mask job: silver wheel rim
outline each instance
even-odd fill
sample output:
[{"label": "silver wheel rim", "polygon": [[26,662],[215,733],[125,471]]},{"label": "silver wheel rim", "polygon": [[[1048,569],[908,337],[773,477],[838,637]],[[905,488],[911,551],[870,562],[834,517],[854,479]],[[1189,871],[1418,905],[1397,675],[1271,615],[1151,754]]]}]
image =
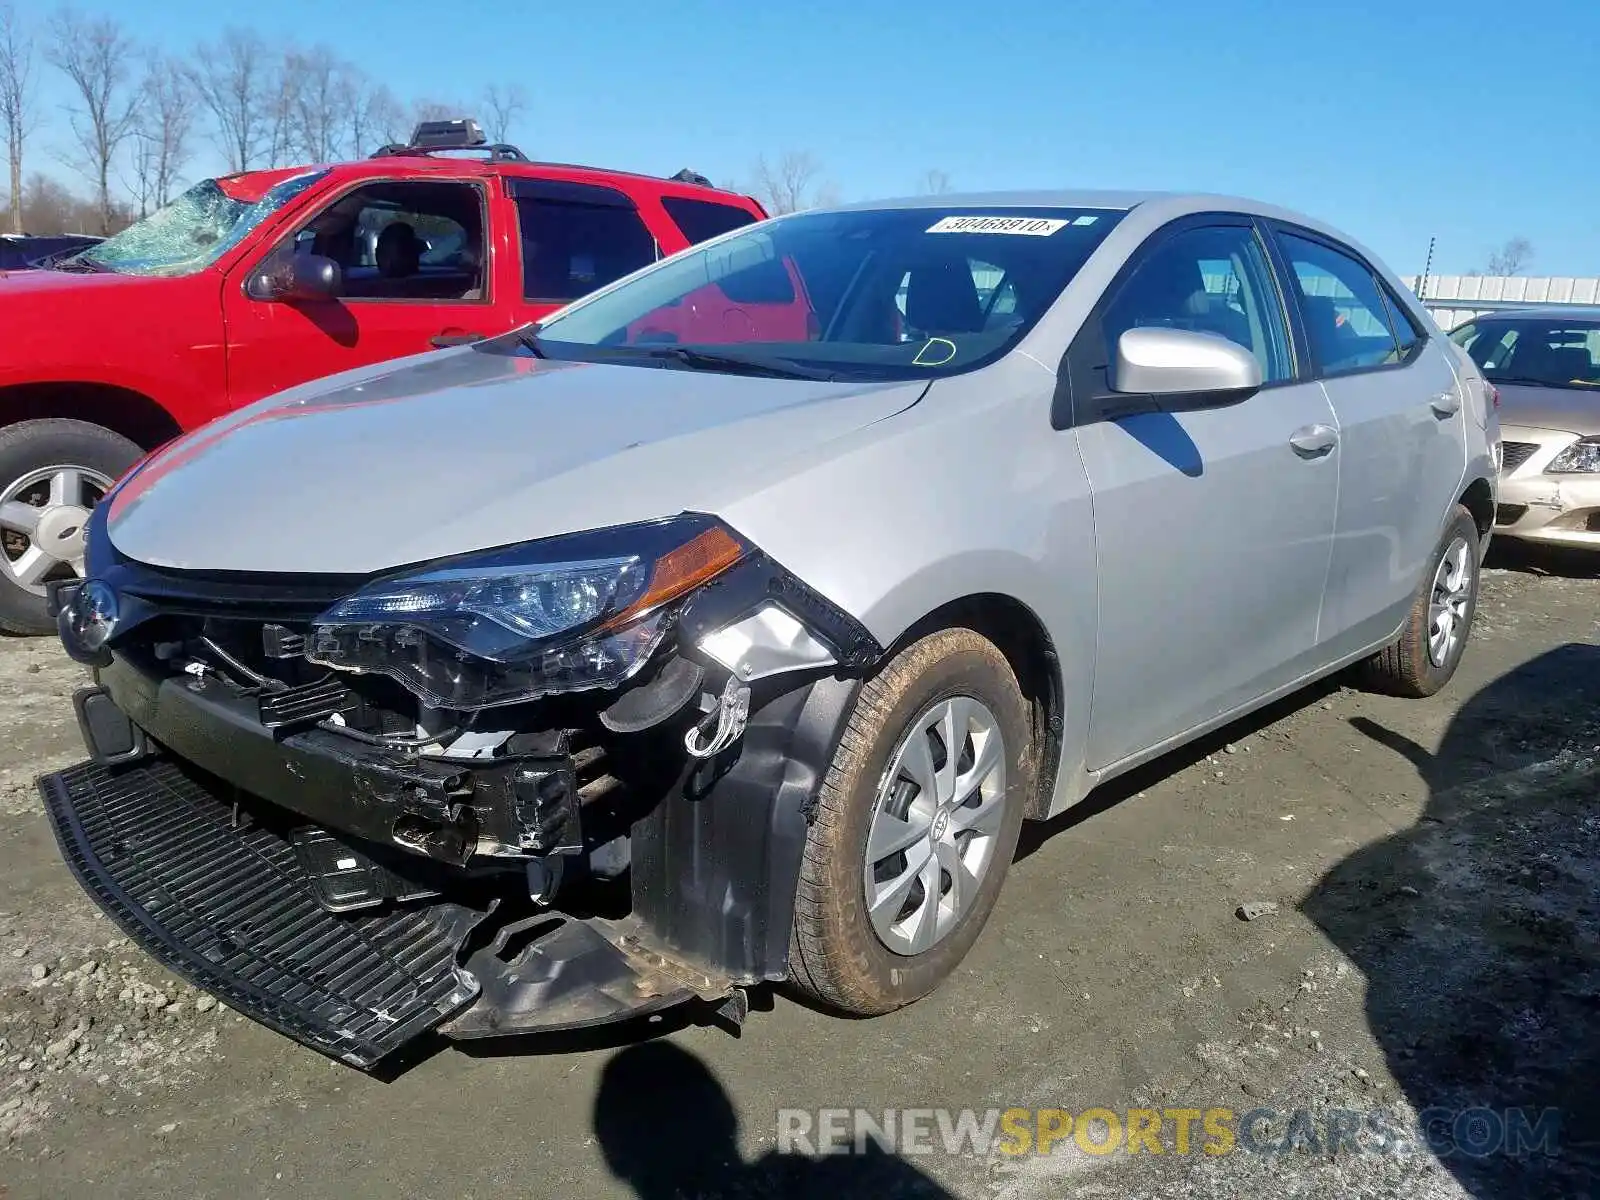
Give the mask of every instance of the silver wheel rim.
[{"label": "silver wheel rim", "polygon": [[1006,809],[1006,752],[999,722],[988,707],[972,697],[958,696],[939,701],[915,719],[897,746],[877,789],[867,836],[863,890],[873,931],[889,950],[904,957],[924,953],[945,938],[972,907],[993,859]]},{"label": "silver wheel rim", "polygon": [[1434,577],[1429,610],[1428,648],[1430,660],[1435,667],[1446,667],[1459,648],[1465,627],[1472,588],[1470,549],[1465,538],[1456,538],[1442,557]]},{"label": "silver wheel rim", "polygon": [[84,528],[90,510],[111,486],[112,481],[101,473],[79,466],[57,464],[30,472],[0,490],[0,580],[42,598],[48,581],[83,576]]}]

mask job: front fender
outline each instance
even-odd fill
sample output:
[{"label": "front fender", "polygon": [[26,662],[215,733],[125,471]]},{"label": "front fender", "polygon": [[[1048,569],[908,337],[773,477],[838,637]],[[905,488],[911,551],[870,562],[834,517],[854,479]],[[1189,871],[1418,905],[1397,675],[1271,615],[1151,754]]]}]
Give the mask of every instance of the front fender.
[{"label": "front fender", "polygon": [[701,776],[710,766],[689,772],[678,789],[633,827],[631,842],[631,881],[633,908],[656,942],[708,973],[742,985],[787,979],[793,913],[807,833],[817,798],[861,685],[859,679],[826,677],[801,686],[754,696],[747,730],[731,752],[737,755],[714,779]]}]

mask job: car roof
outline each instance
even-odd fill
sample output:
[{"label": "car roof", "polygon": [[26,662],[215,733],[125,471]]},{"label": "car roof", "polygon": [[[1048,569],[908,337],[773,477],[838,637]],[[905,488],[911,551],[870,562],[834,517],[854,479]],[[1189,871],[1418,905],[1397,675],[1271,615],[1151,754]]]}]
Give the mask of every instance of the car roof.
[{"label": "car roof", "polygon": [[365,159],[254,170],[221,177],[260,193],[285,179],[311,171],[330,171],[345,179],[441,176],[475,178],[505,177],[555,180],[596,184],[666,196],[726,202],[732,200],[748,205],[753,198],[740,193],[667,177],[580,164],[459,157],[433,153],[393,153]]},{"label": "car roof", "polygon": [[1361,255],[1399,291],[1404,292],[1404,286],[1379,256],[1352,235],[1319,219],[1291,209],[1247,197],[1207,192],[1082,189],[1042,189],[921,195],[832,206],[831,211],[886,209],[977,208],[1094,208],[1131,214],[1137,211],[1149,231],[1194,213],[1236,213],[1285,222],[1329,238]]},{"label": "car roof", "polygon": [[[1600,306],[1588,305],[1531,305],[1483,309],[1471,320],[1475,322],[1490,317],[1562,321],[1594,324],[1600,327]],[[1489,305],[1494,305],[1494,301],[1484,301]]]},{"label": "car roof", "polygon": [[904,208],[982,207],[998,209],[1019,208],[1090,208],[1126,212],[1147,208],[1163,222],[1192,213],[1217,212],[1241,213],[1292,223],[1339,240],[1371,258],[1371,253],[1350,235],[1309,215],[1248,197],[1202,192],[1084,189],[1040,189],[919,195],[831,206],[835,211]]},{"label": "car roof", "polygon": [[1170,197],[1172,193],[1092,189],[1044,189],[928,194],[846,203],[828,207],[838,210],[864,210],[898,208],[984,207],[995,208],[1028,208],[1032,207],[1095,208],[1106,210],[1126,211],[1148,201]]}]

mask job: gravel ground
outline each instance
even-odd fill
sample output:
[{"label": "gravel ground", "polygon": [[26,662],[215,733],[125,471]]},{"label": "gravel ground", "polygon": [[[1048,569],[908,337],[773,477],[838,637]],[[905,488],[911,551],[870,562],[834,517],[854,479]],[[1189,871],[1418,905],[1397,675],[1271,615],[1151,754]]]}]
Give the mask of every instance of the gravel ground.
[{"label": "gravel ground", "polygon": [[[1600,1186],[1597,1012],[1600,1008],[1600,812],[1595,806],[1600,730],[1600,579],[1585,562],[1498,551],[1487,574],[1474,640],[1455,685],[1429,702],[1402,702],[1324,685],[1110,787],[1081,810],[1027,835],[995,920],[960,972],[929,1000],[874,1022],[841,1022],[777,997],[761,997],[741,1037],[691,1025],[648,1043],[635,1031],[562,1043],[428,1051],[390,1080],[362,1076],[291,1045],[175,980],[117,935],[66,874],[37,802],[34,776],[79,757],[68,697],[83,675],[47,641],[0,642],[0,1195],[590,1196],[943,1195],[982,1197],[1521,1197],[1587,1195]],[[1284,1115],[1303,1108],[1323,1130],[1334,1111],[1385,1112],[1398,1127],[1429,1107],[1561,1110],[1560,1154],[1523,1157],[1341,1152],[1303,1142],[1287,1153],[1087,1155],[1067,1141],[1048,1156],[955,1155],[814,1161],[774,1155],[776,1109],[825,1105],[1267,1108]]]}]

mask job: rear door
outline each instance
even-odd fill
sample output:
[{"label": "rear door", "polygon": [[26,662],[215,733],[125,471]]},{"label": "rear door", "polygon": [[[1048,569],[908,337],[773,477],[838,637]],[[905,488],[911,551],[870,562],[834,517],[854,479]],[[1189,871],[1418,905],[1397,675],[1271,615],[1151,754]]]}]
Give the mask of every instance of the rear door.
[{"label": "rear door", "polygon": [[1340,429],[1339,498],[1326,601],[1319,636],[1330,658],[1356,653],[1393,633],[1406,613],[1461,485],[1466,463],[1465,410],[1444,339],[1430,337],[1375,270],[1350,247],[1298,227],[1273,224],[1274,239],[1313,360]]},{"label": "rear door", "polygon": [[660,240],[641,214],[633,198],[621,189],[593,183],[515,176],[504,179],[516,223],[513,243],[520,268],[515,295],[508,300],[516,313],[516,325],[538,319],[583,296],[659,259],[664,251]]},{"label": "rear door", "polygon": [[[1108,290],[1067,353],[1079,451],[1092,488],[1099,591],[1099,635],[1090,714],[1089,766],[1100,769],[1156,745],[1295,680],[1311,668],[1337,501],[1338,440],[1331,407],[1321,387],[1302,370],[1262,233],[1247,216],[1208,215],[1182,220],[1153,235]],[[1194,412],[1162,409],[1112,419],[1101,414],[1118,336],[1134,326],[1168,326],[1218,334],[1250,349],[1261,364],[1265,386],[1243,400]]]},{"label": "rear door", "polygon": [[[231,274],[223,293],[227,323],[230,398],[241,404],[313,378],[500,332],[513,326],[513,315],[495,305],[486,188],[480,179],[427,179],[371,180],[346,189],[279,240],[266,254],[250,258]],[[338,263],[344,279],[339,297],[306,302],[257,300],[246,291],[246,281],[283,257],[317,253]]]}]

